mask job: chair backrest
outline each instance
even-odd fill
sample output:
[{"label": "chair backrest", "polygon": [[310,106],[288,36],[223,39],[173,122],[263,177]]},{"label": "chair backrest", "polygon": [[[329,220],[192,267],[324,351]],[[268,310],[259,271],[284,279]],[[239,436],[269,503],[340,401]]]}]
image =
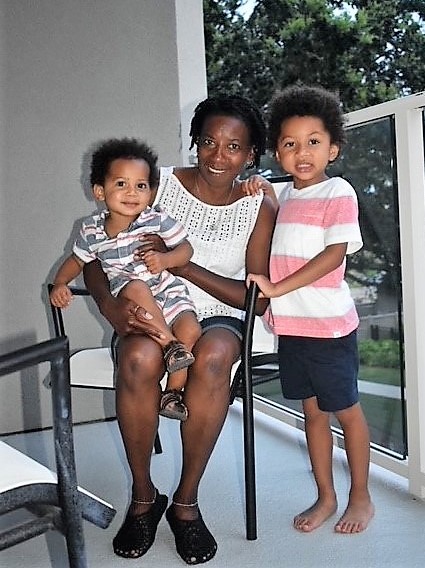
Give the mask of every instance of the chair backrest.
[{"label": "chair backrest", "polygon": [[[92,388],[111,389],[115,388],[115,380],[114,365],[112,360],[110,347],[98,346],[99,347],[80,348],[71,352],[70,363],[70,380],[72,386]],[[51,310],[55,334],[58,338],[66,334],[66,313],[61,309],[51,305]],[[71,290],[75,298],[83,298],[91,295],[85,288],[72,286]],[[48,284],[49,293],[53,285]],[[72,307],[66,309],[72,310]]]}]

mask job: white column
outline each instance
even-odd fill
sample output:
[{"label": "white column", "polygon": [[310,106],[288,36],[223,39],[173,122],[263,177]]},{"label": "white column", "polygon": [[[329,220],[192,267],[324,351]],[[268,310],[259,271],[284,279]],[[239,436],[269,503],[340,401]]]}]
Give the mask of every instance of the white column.
[{"label": "white column", "polygon": [[189,150],[190,141],[189,134],[190,123],[196,104],[205,98],[207,93],[205,50],[202,0],[175,0],[176,14],[176,37],[178,68],[179,98],[181,113],[181,153],[182,165],[188,165],[191,161],[189,156],[195,152]]}]

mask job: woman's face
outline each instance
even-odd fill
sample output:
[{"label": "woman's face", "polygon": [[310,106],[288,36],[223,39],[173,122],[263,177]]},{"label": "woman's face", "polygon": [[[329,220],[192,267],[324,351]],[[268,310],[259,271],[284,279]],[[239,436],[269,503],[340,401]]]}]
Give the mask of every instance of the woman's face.
[{"label": "woman's face", "polygon": [[205,181],[211,185],[230,185],[246,166],[254,157],[254,153],[250,140],[249,130],[243,121],[235,117],[223,115],[214,115],[206,118],[197,144],[198,152],[198,168]]}]

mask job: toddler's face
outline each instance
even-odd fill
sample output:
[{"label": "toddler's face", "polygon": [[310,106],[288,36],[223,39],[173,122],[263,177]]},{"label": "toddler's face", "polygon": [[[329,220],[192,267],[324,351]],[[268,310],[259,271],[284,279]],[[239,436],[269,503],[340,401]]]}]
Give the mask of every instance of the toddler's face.
[{"label": "toddler's face", "polygon": [[325,172],[328,163],[336,159],[339,149],[337,145],[331,143],[330,135],[320,118],[313,116],[294,116],[282,122],[276,153],[277,159],[286,173],[293,175],[294,185],[298,190],[323,181],[328,177]]},{"label": "toddler's face", "polygon": [[103,186],[97,185],[94,188],[94,193],[97,200],[105,201],[108,210],[126,217],[135,217],[141,213],[150,203],[152,197],[152,193],[149,182],[150,168],[145,160],[131,159],[117,159],[111,162],[108,173]]}]

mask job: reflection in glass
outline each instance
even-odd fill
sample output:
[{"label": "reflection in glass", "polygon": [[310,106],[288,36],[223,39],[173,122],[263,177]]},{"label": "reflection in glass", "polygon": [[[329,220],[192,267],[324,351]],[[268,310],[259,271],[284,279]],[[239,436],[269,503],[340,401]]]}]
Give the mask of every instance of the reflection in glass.
[{"label": "reflection in glass", "polygon": [[[360,223],[364,242],[363,249],[347,259],[347,280],[356,303],[360,318],[358,337],[360,360],[359,386],[361,403],[369,425],[372,443],[393,454],[402,457],[407,455],[403,394],[404,384],[402,349],[403,343],[401,293],[400,247],[398,219],[398,207],[394,137],[394,126],[392,116],[347,129],[347,143],[339,159],[329,170],[329,176],[340,175],[350,181],[358,194]],[[254,392],[296,412],[301,412],[301,403],[282,399],[279,380],[255,386]],[[332,424],[338,429],[338,422],[333,420]]]}]

